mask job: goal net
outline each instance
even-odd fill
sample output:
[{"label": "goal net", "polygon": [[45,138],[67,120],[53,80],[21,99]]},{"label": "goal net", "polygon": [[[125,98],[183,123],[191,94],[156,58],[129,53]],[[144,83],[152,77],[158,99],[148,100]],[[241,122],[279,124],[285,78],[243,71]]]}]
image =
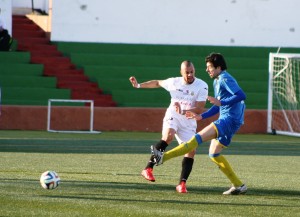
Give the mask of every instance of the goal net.
[{"label": "goal net", "polygon": [[269,81],[268,104],[268,116],[267,129],[268,133],[287,135],[296,136],[300,136],[300,85],[300,54],[270,53],[269,58]]},{"label": "goal net", "polygon": [[[56,99],[49,99],[48,101],[48,105],[47,124],[47,131],[50,132],[70,133],[102,133],[99,131],[94,131],[93,127],[94,117],[94,101],[92,100],[76,100]],[[53,107],[57,108],[61,107],[61,104],[69,104],[73,105],[73,107],[77,106],[78,108],[78,104],[89,104],[89,119],[86,120],[90,123],[88,123],[88,128],[90,129],[84,130],[68,130],[54,129],[50,126],[53,121],[52,119]],[[65,117],[66,113],[62,113],[64,117],[57,117],[57,119],[63,120],[68,118]],[[73,116],[68,119],[74,119],[79,118],[75,116],[77,115]],[[72,123],[70,123],[66,125],[72,125]],[[54,102],[56,105],[55,107],[53,104]]]}]

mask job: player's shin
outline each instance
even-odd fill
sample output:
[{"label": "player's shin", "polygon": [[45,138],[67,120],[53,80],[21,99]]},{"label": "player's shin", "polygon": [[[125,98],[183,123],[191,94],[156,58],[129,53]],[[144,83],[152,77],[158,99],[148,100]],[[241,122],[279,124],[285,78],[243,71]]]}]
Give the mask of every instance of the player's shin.
[{"label": "player's shin", "polygon": [[217,164],[222,172],[225,174],[232,184],[233,186],[238,187],[242,185],[243,184],[239,178],[236,175],[229,163],[223,155],[217,154],[211,154],[209,155],[211,159],[211,160]]},{"label": "player's shin", "polygon": [[165,152],[163,158],[163,162],[164,162],[172,158],[180,156],[190,152],[198,147],[198,144],[201,144],[202,142],[201,136],[198,134],[197,134],[191,138],[188,142],[180,144],[180,145],[174,148],[169,151]]},{"label": "player's shin", "polygon": [[194,159],[189,157],[184,157],[182,161],[182,169],[179,181],[180,184],[182,181],[186,182],[192,170],[193,165],[194,161]]}]

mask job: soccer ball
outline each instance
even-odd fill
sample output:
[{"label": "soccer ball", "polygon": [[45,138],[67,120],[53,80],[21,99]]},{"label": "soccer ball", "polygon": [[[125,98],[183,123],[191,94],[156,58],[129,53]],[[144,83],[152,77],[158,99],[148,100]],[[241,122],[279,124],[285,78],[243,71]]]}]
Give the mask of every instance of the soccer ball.
[{"label": "soccer ball", "polygon": [[47,171],[43,173],[40,178],[40,182],[41,186],[45,189],[55,189],[60,183],[60,178],[56,172],[54,171]]}]

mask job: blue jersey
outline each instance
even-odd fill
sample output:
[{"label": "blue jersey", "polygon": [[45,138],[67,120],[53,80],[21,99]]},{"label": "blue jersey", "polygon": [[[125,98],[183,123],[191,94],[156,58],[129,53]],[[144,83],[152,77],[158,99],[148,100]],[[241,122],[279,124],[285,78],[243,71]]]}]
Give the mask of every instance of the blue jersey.
[{"label": "blue jersey", "polygon": [[[231,97],[237,92],[241,90],[236,80],[226,71],[222,71],[220,75],[215,79],[213,84],[215,97],[219,100],[226,99]],[[244,115],[245,105],[244,101],[240,101],[231,105],[221,105],[219,109],[219,115],[220,113],[219,119],[225,119],[229,118],[233,120],[235,124],[243,124],[244,122]]]}]

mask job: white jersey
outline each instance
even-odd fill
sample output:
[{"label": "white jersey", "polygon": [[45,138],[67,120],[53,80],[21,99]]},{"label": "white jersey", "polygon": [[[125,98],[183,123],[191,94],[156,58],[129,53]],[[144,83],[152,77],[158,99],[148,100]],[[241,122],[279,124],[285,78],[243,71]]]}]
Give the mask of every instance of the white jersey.
[{"label": "white jersey", "polygon": [[163,127],[163,131],[170,127],[176,131],[176,137],[179,143],[185,142],[189,140],[196,132],[197,124],[194,119],[188,119],[183,115],[177,113],[175,109],[174,103],[179,102],[182,110],[188,110],[196,106],[196,102],[206,101],[208,94],[208,87],[207,83],[200,79],[196,78],[192,84],[186,84],[183,77],[176,77],[170,78],[162,81],[161,86],[169,92],[171,96],[171,101],[164,118]]},{"label": "white jersey", "polygon": [[168,109],[174,109],[174,104],[175,102],[179,102],[181,106],[181,109],[186,110],[188,110],[194,107],[195,107],[196,101],[206,101],[208,94],[208,87],[207,83],[200,79],[196,78],[192,84],[186,84],[183,78],[181,77],[174,77],[176,78],[171,78],[167,79],[162,82],[162,87],[168,91],[170,93],[171,97],[171,101],[170,105]]}]

